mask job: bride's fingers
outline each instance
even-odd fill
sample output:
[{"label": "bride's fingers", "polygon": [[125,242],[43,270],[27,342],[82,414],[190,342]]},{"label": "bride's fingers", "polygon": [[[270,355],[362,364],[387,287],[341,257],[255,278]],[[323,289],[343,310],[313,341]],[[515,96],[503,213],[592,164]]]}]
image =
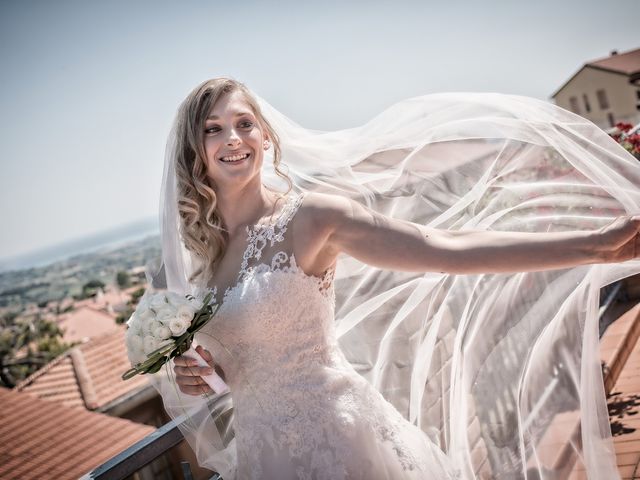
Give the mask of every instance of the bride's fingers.
[{"label": "bride's fingers", "polygon": [[197,366],[197,361],[191,357],[182,355],[174,357],[174,364],[181,367],[192,366],[190,365]]},{"label": "bride's fingers", "polygon": [[180,386],[209,386],[200,376],[196,377],[180,376],[176,378],[176,383]]},{"label": "bride's fingers", "polygon": [[195,377],[199,377],[209,375],[213,373],[214,369],[211,367],[202,367],[188,366],[186,367],[174,366],[174,372],[179,376]]},{"label": "bride's fingers", "polygon": [[210,352],[199,345],[199,346],[196,347],[196,351],[201,355],[203,359],[213,367],[214,366],[213,362],[213,358]]},{"label": "bride's fingers", "polygon": [[210,394],[210,395],[214,393],[212,389],[207,385],[202,385],[198,386],[179,386],[180,390],[184,393],[189,395],[198,396],[205,394]]},{"label": "bride's fingers", "polygon": [[[174,358],[174,364],[179,367],[198,367],[198,362],[197,360],[192,358],[188,356],[181,355]],[[205,359],[211,368],[215,368],[215,364],[213,362],[210,354],[207,355],[209,359],[205,358]],[[206,367],[199,367],[200,368],[208,368]]]}]

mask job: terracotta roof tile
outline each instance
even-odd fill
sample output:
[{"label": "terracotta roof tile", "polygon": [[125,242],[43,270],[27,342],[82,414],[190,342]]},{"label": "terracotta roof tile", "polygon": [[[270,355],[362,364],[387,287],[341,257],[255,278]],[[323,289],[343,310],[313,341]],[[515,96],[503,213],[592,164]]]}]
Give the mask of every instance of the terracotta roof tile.
[{"label": "terracotta roof tile", "polygon": [[154,431],[153,427],[137,424],[133,422],[75,408],[70,408],[51,402],[43,401],[23,393],[0,388],[0,459],[0,478],[34,478],[43,479],[78,478],[131,445]]},{"label": "terracotta roof tile", "polygon": [[88,307],[97,310],[107,309],[109,306],[114,307],[124,305],[131,299],[131,295],[129,291],[115,290],[108,290],[106,291],[98,290],[98,293],[94,297],[88,298],[75,302],[75,308]]},{"label": "terracotta roof tile", "polygon": [[638,327],[640,320],[640,314],[625,322],[622,326],[628,339],[620,350],[625,361],[621,367],[608,400],[612,432],[619,470],[622,478],[632,478],[628,473],[635,471],[636,465],[640,464],[640,418],[636,418],[640,412],[640,345]]},{"label": "terracotta roof tile", "polygon": [[630,75],[636,72],[640,71],[640,48],[626,52],[621,53],[587,63],[587,65],[594,66]]},{"label": "terracotta roof tile", "polygon": [[550,97],[555,98],[565,87],[571,83],[573,79],[585,69],[590,67],[598,69],[602,69],[617,73],[621,73],[626,75],[633,76],[640,73],[640,49],[636,49],[625,52],[594,60],[586,63],[554,92]]},{"label": "terracotta roof tile", "polygon": [[44,400],[52,400],[69,407],[82,407],[92,410],[101,408],[122,397],[147,387],[149,383],[145,376],[137,376],[124,382],[120,376],[131,366],[127,357],[124,338],[126,326],[119,326],[117,330],[94,338],[72,349],[48,364],[17,385],[16,389],[38,397]]},{"label": "terracotta roof tile", "polygon": [[120,326],[115,323],[115,318],[106,313],[84,305],[75,310],[61,315],[56,319],[57,324],[64,330],[63,340],[67,342],[85,341],[99,335],[117,330]]}]

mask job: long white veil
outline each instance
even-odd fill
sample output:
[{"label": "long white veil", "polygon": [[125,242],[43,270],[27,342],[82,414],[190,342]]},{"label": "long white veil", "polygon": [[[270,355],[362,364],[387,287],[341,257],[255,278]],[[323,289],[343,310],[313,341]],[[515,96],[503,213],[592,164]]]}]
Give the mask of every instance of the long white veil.
[{"label": "long white veil", "polygon": [[[585,469],[591,478],[618,478],[609,425],[599,355],[598,305],[600,287],[640,272],[640,261],[528,273],[471,275],[419,274],[379,270],[345,257],[339,261],[336,279],[336,327],[345,356],[406,418],[420,426],[468,478],[567,479],[572,469]],[[297,190],[326,192],[350,196],[383,214],[440,229],[457,230],[468,229],[543,232],[596,229],[611,222],[615,216],[640,212],[640,163],[592,122],[561,108],[529,97],[491,93],[442,93],[413,98],[395,104],[361,127],[331,132],[312,131],[299,126],[260,98],[261,109],[280,137],[284,162]],[[206,399],[180,394],[170,380],[169,370],[154,376],[169,413],[176,417],[189,410],[191,420],[181,427],[202,465],[220,472],[225,480],[234,478],[233,393]],[[161,201],[164,277],[170,290],[189,292],[190,260],[179,237],[173,156],[174,141],[169,138]],[[266,157],[263,180],[276,189],[281,186]],[[568,433],[565,440],[549,434],[561,421]]]}]

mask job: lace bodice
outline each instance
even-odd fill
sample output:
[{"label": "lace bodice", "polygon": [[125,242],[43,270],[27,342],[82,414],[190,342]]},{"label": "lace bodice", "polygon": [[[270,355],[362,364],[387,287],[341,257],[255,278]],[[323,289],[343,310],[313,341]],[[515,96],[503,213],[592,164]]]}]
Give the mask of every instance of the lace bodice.
[{"label": "lace bodice", "polygon": [[[305,273],[298,265],[292,249],[293,245],[292,239],[285,240],[285,234],[295,214],[303,201],[303,195],[291,195],[277,218],[274,222],[247,227],[247,244],[236,283],[225,290],[216,315],[203,330],[203,335],[213,341],[219,340],[224,352],[218,360],[235,390],[246,388],[253,381],[263,380],[260,375],[265,369],[253,369],[267,361],[274,365],[280,362],[284,372],[287,368],[290,356],[318,355],[337,345],[332,329],[333,310],[335,302],[335,294],[333,286],[334,268],[330,268],[320,277]],[[299,342],[282,341],[283,337],[290,339],[295,332],[299,332],[306,338],[299,338]],[[290,298],[295,299],[293,307],[282,300]],[[304,345],[309,345],[310,351],[304,352]],[[217,288],[213,287],[213,292],[217,296]],[[287,321],[296,318],[297,322]]]},{"label": "lace bodice", "polygon": [[[296,263],[294,254],[281,250],[274,253],[269,263],[262,262],[258,263],[262,258],[266,246],[273,247],[284,240],[289,223],[297,211],[305,195],[291,195],[275,222],[270,222],[246,227],[247,237],[247,246],[244,252],[242,261],[235,285],[229,287],[225,290],[221,304],[226,302],[230,295],[241,286],[245,279],[259,272],[263,273],[279,271],[296,274],[316,281],[319,291],[334,300],[334,296],[331,290],[335,268],[328,269],[322,277],[318,277],[306,274]],[[217,287],[213,286],[213,292],[217,295]]]},{"label": "lace bodice", "polygon": [[363,456],[348,454],[365,440],[380,449],[403,474],[426,471],[428,461],[416,449],[416,444],[430,452],[422,431],[409,423],[365,380],[348,363],[338,345],[334,325],[334,268],[328,269],[322,277],[308,275],[297,265],[288,229],[303,200],[303,195],[291,195],[276,222],[247,228],[248,240],[236,284],[226,289],[216,316],[197,334],[197,342],[207,348],[224,371],[232,394],[235,413],[235,439],[238,458],[238,477],[243,478],[289,478],[282,470],[284,461],[293,478],[362,478],[352,473],[370,471],[370,451]]}]

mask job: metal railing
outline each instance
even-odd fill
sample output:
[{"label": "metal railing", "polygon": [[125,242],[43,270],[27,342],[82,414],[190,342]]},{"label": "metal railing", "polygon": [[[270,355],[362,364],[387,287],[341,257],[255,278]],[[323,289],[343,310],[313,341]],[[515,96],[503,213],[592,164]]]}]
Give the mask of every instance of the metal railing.
[{"label": "metal railing", "polygon": [[[84,476],[79,480],[123,480],[132,475],[183,441],[184,438],[179,428],[180,424],[187,420],[184,415],[169,422],[128,448]],[[185,480],[192,480],[193,478],[188,462],[181,462],[182,471]],[[218,474],[214,474],[209,480],[223,480]]]}]

